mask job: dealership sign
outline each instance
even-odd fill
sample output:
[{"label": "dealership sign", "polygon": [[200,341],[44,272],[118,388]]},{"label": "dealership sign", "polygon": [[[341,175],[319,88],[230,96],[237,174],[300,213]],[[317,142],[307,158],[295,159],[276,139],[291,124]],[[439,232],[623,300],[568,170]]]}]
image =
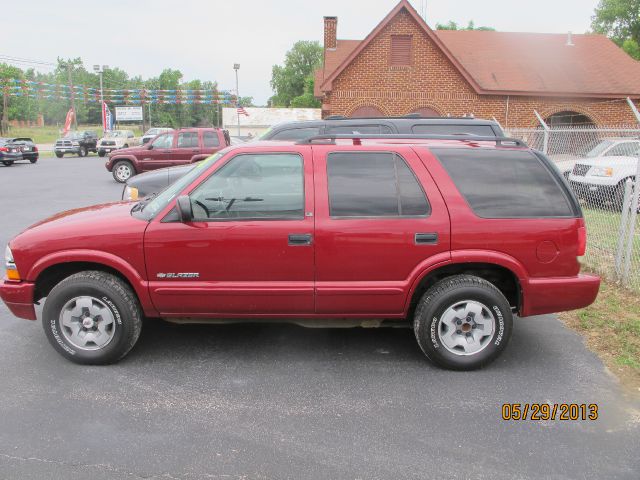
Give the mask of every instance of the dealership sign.
[{"label": "dealership sign", "polygon": [[115,116],[117,121],[143,121],[143,111],[141,106],[115,106]]}]

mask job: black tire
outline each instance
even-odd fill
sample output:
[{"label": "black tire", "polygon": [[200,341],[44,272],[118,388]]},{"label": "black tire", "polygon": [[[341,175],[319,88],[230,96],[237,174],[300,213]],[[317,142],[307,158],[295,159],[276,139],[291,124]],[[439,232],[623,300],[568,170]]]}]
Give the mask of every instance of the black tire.
[{"label": "black tire", "polygon": [[64,154],[65,153],[55,152],[55,156],[58,158],[63,158]]},{"label": "black tire", "polygon": [[[42,321],[47,338],[52,345],[62,356],[75,363],[97,365],[115,363],[126,355],[133,347],[139,338],[142,326],[142,317],[138,299],[128,284],[112,274],[99,271],[85,271],[67,277],[55,286],[49,294],[44,305]],[[113,329],[110,341],[101,348],[91,350],[82,348],[72,342],[69,337],[71,329],[62,325],[61,314],[66,305],[73,304],[73,299],[81,296],[93,298],[111,313]]]},{"label": "black tire", "polygon": [[124,144],[122,148],[129,148],[129,145],[128,144]]},{"label": "black tire", "polygon": [[29,160],[31,164],[35,164],[38,160],[38,158],[33,158]]},{"label": "black tire", "polygon": [[[455,275],[444,279],[435,284],[424,293],[417,306],[414,317],[414,332],[420,348],[431,361],[439,366],[454,370],[473,370],[483,367],[497,358],[507,345],[511,335],[513,326],[513,317],[509,303],[502,293],[492,284],[481,278],[470,275]],[[477,342],[480,349],[476,353],[466,354],[455,349],[451,350],[443,343],[442,336],[443,329],[448,328],[443,322],[443,316],[451,307],[465,303],[467,301],[481,303],[493,319],[493,332]],[[470,331],[462,330],[470,317],[461,321],[460,337],[469,335],[475,342],[474,331],[482,331],[473,319],[468,327]]]},{"label": "black tire", "polygon": [[101,149],[102,150],[98,150],[98,153],[97,151],[99,157],[104,157],[106,155],[106,151]]},{"label": "black tire", "polygon": [[3,165],[8,167],[13,165],[14,162],[12,161],[2,161],[2,163]]},{"label": "black tire", "polygon": [[[130,162],[125,160],[122,160],[115,163],[112,169],[113,178],[119,183],[126,183],[127,180],[136,174],[135,168],[133,166]],[[128,168],[129,174],[123,173],[126,172],[125,167]]]},{"label": "black tire", "polygon": [[82,157],[86,157],[88,154],[88,150],[86,146],[81,146],[78,152],[78,156],[82,158]]}]

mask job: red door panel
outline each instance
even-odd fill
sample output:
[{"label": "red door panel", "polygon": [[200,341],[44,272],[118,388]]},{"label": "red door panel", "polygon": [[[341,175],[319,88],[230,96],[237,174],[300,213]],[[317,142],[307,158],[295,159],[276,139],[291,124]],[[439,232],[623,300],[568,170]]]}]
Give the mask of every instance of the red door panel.
[{"label": "red door panel", "polygon": [[[314,236],[312,160],[310,155],[304,155],[304,218],[288,220],[240,220],[177,222],[162,223],[159,218],[150,223],[145,234],[145,255],[151,299],[162,316],[223,318],[227,317],[307,315],[314,313]],[[222,161],[214,167],[216,171],[228,162]]]},{"label": "red door panel", "polygon": [[[438,190],[427,170],[410,148],[397,150],[423,186],[431,207],[431,213],[428,217],[412,218],[330,218],[327,173],[327,154],[341,148],[336,146],[314,146],[314,161],[316,185],[316,312],[320,314],[336,314],[357,312],[362,315],[397,316],[403,312],[408,291],[418,269],[426,263],[438,261],[448,257],[450,245],[450,228],[448,211]],[[381,151],[380,147],[362,146],[363,151]],[[438,236],[434,242],[430,235]],[[416,234],[420,235],[416,244]]]}]

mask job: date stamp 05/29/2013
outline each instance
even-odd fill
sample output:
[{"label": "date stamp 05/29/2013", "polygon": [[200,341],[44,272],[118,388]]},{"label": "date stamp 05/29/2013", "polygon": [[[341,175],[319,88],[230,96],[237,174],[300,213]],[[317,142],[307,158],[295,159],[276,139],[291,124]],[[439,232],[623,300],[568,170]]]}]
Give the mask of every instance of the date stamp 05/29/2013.
[{"label": "date stamp 05/29/2013", "polygon": [[598,404],[592,404],[563,403],[559,404],[538,403],[504,403],[501,410],[503,420],[524,421],[524,420],[539,421],[575,421],[580,420],[587,421],[589,420],[594,421],[598,419]]}]

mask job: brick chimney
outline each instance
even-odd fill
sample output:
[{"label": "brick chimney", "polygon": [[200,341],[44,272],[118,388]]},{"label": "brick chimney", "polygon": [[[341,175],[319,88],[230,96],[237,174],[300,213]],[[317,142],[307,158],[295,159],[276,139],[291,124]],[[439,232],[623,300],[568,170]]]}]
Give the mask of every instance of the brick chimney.
[{"label": "brick chimney", "polygon": [[324,16],[324,48],[326,49],[335,50],[337,47],[337,26],[338,18],[334,16]]}]

